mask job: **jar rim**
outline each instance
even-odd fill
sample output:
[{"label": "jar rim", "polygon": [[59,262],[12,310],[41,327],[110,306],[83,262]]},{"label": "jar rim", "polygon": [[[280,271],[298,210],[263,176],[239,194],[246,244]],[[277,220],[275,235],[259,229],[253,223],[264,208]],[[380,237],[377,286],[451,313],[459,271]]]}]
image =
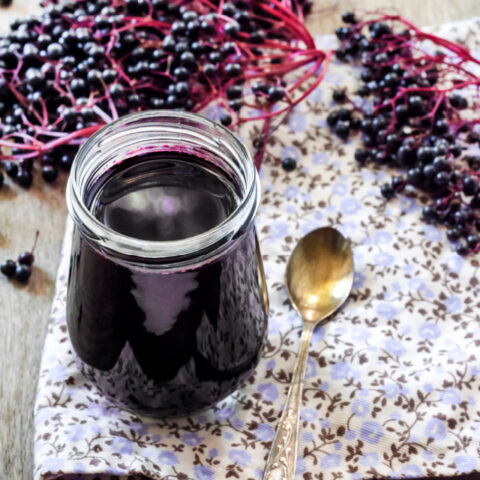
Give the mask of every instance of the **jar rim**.
[{"label": "jar rim", "polygon": [[[259,177],[250,153],[243,143],[229,130],[199,114],[169,110],[149,110],[125,115],[99,129],[81,146],[74,160],[68,182],[66,194],[68,210],[76,225],[86,237],[95,243],[102,251],[122,258],[126,256],[149,260],[171,259],[174,263],[185,256],[190,256],[203,251],[216,250],[215,245],[222,240],[230,238],[251,218],[255,215],[259,202]],[[187,124],[203,127],[215,133],[215,142],[228,142],[244,169],[246,190],[233,211],[221,223],[206,231],[184,239],[163,241],[144,240],[122,234],[108,227],[95,217],[85,203],[81,185],[81,178],[84,174],[82,167],[98,144],[104,139],[113,134],[118,127],[126,128],[136,126],[139,121],[152,123],[161,121],[170,123],[174,127],[185,129]],[[183,125],[182,119],[186,121]]]}]

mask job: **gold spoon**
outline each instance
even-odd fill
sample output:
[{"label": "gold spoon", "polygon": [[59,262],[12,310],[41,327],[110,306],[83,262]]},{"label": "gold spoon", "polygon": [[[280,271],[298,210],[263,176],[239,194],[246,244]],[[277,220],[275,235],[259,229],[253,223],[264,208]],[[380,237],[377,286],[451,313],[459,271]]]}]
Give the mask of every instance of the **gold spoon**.
[{"label": "gold spoon", "polygon": [[264,480],[294,480],[297,454],[300,409],[302,405],[303,382],[311,337],[315,326],[329,317],[345,302],[349,295],[353,284],[354,268],[351,248],[349,242],[336,230],[330,227],[324,227],[310,232],[298,242],[289,259],[286,271],[286,286],[290,301],[303,318],[304,324],[300,345],[291,383],[283,412],[278,425],[264,473]]}]

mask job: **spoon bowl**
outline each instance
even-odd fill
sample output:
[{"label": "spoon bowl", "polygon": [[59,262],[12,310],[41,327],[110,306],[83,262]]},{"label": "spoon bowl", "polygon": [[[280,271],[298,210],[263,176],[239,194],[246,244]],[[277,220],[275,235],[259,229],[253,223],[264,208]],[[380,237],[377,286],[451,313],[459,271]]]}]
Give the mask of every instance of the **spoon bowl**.
[{"label": "spoon bowl", "polygon": [[291,302],[305,321],[318,322],[330,316],[344,303],[350,292],[353,283],[354,271],[352,252],[348,240],[338,231],[330,227],[324,227],[313,231],[306,235],[298,242],[289,259],[286,271],[286,287]]},{"label": "spoon bowl", "polygon": [[264,474],[264,480],[293,480],[295,476],[295,466],[297,457],[299,420],[302,401],[303,381],[311,338],[315,325],[329,318],[348,298],[353,284],[354,270],[353,257],[349,242],[341,233],[329,226],[311,231],[298,242],[289,259],[286,271],[286,287],[291,302],[304,320],[304,324],[299,349],[285,406],[279,421]]}]

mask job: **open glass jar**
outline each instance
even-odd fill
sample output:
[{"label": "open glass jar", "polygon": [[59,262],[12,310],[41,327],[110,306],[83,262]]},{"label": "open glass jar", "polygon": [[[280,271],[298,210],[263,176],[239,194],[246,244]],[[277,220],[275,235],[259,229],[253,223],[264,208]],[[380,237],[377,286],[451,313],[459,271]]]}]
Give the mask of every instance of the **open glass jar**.
[{"label": "open glass jar", "polygon": [[69,333],[81,370],[107,396],[120,405],[142,413],[158,416],[182,414],[212,405],[236,389],[253,371],[258,361],[266,336],[268,302],[254,226],[254,217],[259,201],[259,183],[256,170],[247,150],[228,130],[198,115],[163,110],[138,113],[126,116],[101,129],[82,146],[73,164],[67,190],[68,209],[75,223],[67,298],[67,320]]}]

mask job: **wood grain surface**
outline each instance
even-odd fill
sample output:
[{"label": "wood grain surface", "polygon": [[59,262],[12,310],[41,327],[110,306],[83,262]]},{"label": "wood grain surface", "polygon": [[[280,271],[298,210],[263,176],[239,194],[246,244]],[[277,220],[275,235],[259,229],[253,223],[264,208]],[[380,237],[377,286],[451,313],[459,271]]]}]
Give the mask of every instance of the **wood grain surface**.
[{"label": "wood grain surface", "polygon": [[[67,213],[64,198],[66,176],[61,177],[56,186],[50,186],[41,181],[37,172],[34,185],[28,192],[7,182],[0,192],[0,261],[9,258],[16,258],[18,254],[30,248],[37,229],[40,235],[32,278],[28,285],[20,286],[0,277],[0,480],[26,480],[32,478],[33,460],[32,444],[33,428],[32,412],[36,390],[38,369],[48,320],[64,226]],[[402,15],[420,25],[431,25],[480,15],[480,0],[401,0],[395,1],[361,0],[343,0],[332,2],[318,0],[307,23],[314,34],[330,33],[338,26],[340,13],[361,4],[362,8],[368,10],[395,5]],[[15,0],[10,8],[0,10],[0,30],[7,30],[10,19],[40,11],[36,0]]]}]

